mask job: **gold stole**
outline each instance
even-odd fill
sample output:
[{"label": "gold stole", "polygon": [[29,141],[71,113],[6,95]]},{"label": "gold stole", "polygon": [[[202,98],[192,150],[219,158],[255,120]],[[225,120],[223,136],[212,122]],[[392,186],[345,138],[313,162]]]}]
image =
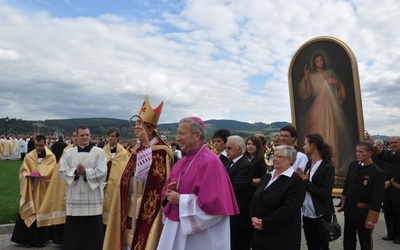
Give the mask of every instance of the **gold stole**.
[{"label": "gold stole", "polygon": [[[171,150],[161,141],[159,145],[152,146],[153,156],[153,161],[149,173],[146,186],[140,185],[137,191],[145,190],[142,197],[138,197],[137,204],[138,207],[136,217],[137,218],[135,234],[132,249],[156,249],[162,229],[161,212],[160,201],[156,205],[152,203],[157,195],[160,200],[162,188],[170,173],[173,163],[173,155]],[[132,245],[131,231],[127,227],[128,221],[128,217],[132,216],[128,208],[132,207],[133,201],[130,196],[130,182],[136,166],[136,148],[132,154],[122,174],[121,179],[116,188],[111,206],[105,238],[104,242],[103,249],[123,249],[123,243]],[[149,184],[149,181],[153,183],[154,179],[163,180],[157,188],[162,187],[159,190]],[[150,226],[145,229],[141,229],[144,220],[151,222]],[[160,173],[164,176],[160,179]],[[142,237],[144,235],[147,237]]]},{"label": "gold stole", "polygon": [[128,154],[124,147],[118,143],[117,146],[117,150],[115,155],[113,159],[111,159],[111,153],[110,148],[107,144],[103,149],[107,157],[107,167],[110,163],[110,170],[108,175],[107,184],[104,196],[103,207],[103,223],[107,225],[109,214],[112,204],[114,193],[126,165],[129,159]]},{"label": "gold stole", "polygon": [[37,217],[37,212],[44,210],[49,214],[51,210],[45,210],[48,201],[45,199],[47,192],[53,192],[55,191],[48,188],[50,182],[53,176],[59,176],[52,173],[55,171],[57,165],[55,155],[45,146],[46,155],[40,163],[37,171],[40,173],[41,177],[38,177],[38,183],[35,189],[33,188],[34,182],[34,177],[25,177],[34,171],[36,171],[38,164],[38,155],[36,150],[31,151],[24,159],[23,163],[20,169],[19,177],[20,181],[20,187],[21,199],[19,211],[21,216],[28,228],[33,224],[36,219],[38,219],[37,223],[39,227],[44,225],[40,225],[40,218]]},{"label": "gold stole", "polygon": [[[51,180],[48,189],[55,192],[47,192],[44,199],[45,203],[41,207],[38,212],[38,218],[37,223],[38,227],[43,226],[65,224],[66,218],[66,200],[65,196],[66,192],[66,184],[64,180],[60,176],[59,171],[60,165],[58,163]],[[73,143],[64,148],[63,154],[68,150],[74,147]]]},{"label": "gold stole", "polygon": [[[168,158],[167,156],[169,151],[161,149],[162,150],[154,150],[156,146],[152,147],[153,151],[153,159],[144,190],[141,201],[138,205],[139,214],[136,219],[136,224],[135,233],[131,245],[133,249],[137,250],[152,249],[156,249],[159,238],[161,234],[162,228],[161,215],[162,217],[161,200],[161,193],[171,169],[166,167]],[[173,163],[173,156],[171,153],[171,160]]]}]

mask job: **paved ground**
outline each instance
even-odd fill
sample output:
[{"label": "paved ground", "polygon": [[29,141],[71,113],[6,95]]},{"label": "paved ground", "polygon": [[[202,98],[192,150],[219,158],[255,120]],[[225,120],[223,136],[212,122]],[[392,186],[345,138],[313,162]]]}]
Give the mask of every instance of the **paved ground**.
[{"label": "paved ground", "polygon": [[[374,249],[381,250],[400,250],[400,245],[395,244],[391,241],[385,241],[380,238],[386,235],[386,230],[384,221],[382,213],[381,215],[376,228],[373,233]],[[8,249],[12,250],[21,249],[26,249],[26,247],[10,242],[12,230],[12,225],[7,226],[0,226],[0,249],[4,250]],[[330,243],[330,249],[334,250],[338,250],[343,249],[342,244],[343,237],[341,236],[339,239]],[[50,243],[46,247],[42,248],[29,248],[32,249],[50,249],[57,250],[61,249],[61,246]],[[338,220],[343,229],[344,224],[343,217],[343,213],[338,213]],[[305,250],[307,249],[305,241],[303,236],[302,241],[301,250]],[[335,205],[338,201],[338,199],[334,199]],[[360,249],[359,245],[357,249]]]}]

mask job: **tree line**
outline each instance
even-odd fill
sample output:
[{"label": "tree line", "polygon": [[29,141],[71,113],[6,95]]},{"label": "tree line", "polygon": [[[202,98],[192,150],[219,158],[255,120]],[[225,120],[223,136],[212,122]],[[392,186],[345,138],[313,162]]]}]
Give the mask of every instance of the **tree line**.
[{"label": "tree line", "polygon": [[[109,118],[81,118],[61,119],[41,120],[33,121],[11,118],[10,118],[7,123],[5,118],[0,118],[0,134],[5,135],[7,126],[7,134],[12,134],[16,135],[20,134],[25,135],[31,135],[37,133],[37,132],[46,136],[57,134],[62,134],[66,136],[70,136],[76,127],[83,124],[89,127],[93,136],[105,136],[108,129],[114,127],[120,130],[122,137],[128,138],[133,136],[133,132],[128,120]],[[261,133],[267,136],[275,132],[279,132],[280,128],[291,123],[285,122],[275,122],[270,124],[260,123],[250,123],[231,120],[209,120],[206,121],[208,137],[210,138],[215,130],[223,128],[229,130],[233,134],[246,138],[257,133]],[[159,134],[164,136],[168,139],[172,139],[176,137],[178,123],[168,123],[166,124],[159,124],[158,128]]]}]

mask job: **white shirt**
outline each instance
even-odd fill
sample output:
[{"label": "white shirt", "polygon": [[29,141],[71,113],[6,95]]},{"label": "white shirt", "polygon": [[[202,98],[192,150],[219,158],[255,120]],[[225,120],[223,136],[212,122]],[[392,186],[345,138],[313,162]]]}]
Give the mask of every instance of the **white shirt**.
[{"label": "white shirt", "polygon": [[222,155],[226,157],[227,155],[227,154],[226,150],[225,150],[221,152],[218,156]]},{"label": "white shirt", "polygon": [[[274,169],[271,173],[270,171],[271,177],[271,178],[268,183],[264,189],[265,189],[271,185],[279,176],[275,176],[276,174],[276,169]],[[282,173],[279,175],[284,175],[290,178],[294,172],[294,169],[290,167]]]},{"label": "white shirt", "polygon": [[178,160],[180,160],[182,158],[182,154],[181,150],[176,149],[176,150],[173,151],[174,155],[176,155]]},{"label": "white shirt", "polygon": [[[306,192],[306,196],[303,204],[302,211],[303,215],[309,218],[317,218],[323,215],[316,215],[315,209],[313,203],[311,195],[309,192]],[[309,180],[311,183],[314,173],[316,172],[320,165],[322,161],[323,160],[319,160],[311,167],[309,175]]]},{"label": "white shirt", "polygon": [[228,167],[232,167],[242,156],[243,158],[243,155],[240,155],[240,156],[232,160],[233,163]]},{"label": "white shirt", "polygon": [[21,143],[21,153],[27,153],[27,142],[23,140]]}]

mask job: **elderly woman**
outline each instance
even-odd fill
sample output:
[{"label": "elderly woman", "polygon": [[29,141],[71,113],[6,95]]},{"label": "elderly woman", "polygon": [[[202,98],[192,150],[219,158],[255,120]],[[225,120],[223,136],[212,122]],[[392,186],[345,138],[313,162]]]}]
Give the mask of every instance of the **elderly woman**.
[{"label": "elderly woman", "polygon": [[253,197],[250,214],[252,224],[254,228],[254,250],[280,249],[300,249],[301,237],[301,209],[305,196],[305,187],[302,180],[296,172],[290,166],[295,162],[297,153],[293,146],[282,145],[275,148],[274,157],[273,155],[274,170],[263,177]]}]

